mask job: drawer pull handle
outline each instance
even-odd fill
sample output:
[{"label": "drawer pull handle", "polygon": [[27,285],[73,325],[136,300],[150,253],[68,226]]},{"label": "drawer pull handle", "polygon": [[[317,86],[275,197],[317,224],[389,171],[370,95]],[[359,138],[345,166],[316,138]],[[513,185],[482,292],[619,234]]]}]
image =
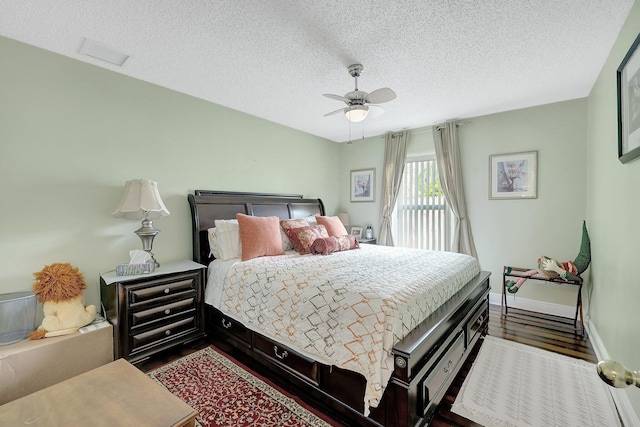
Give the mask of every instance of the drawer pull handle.
[{"label": "drawer pull handle", "polygon": [[282,355],[278,354],[278,347],[276,346],[274,346],[274,352],[276,357],[282,360],[286,358],[288,356],[288,352],[286,350],[282,352]]},{"label": "drawer pull handle", "polygon": [[444,369],[444,372],[448,373],[450,370],[453,364],[453,363],[450,359]]},{"label": "drawer pull handle", "polygon": [[221,321],[223,327],[226,329],[230,328],[232,326],[232,322],[228,321],[224,318]]},{"label": "drawer pull handle", "polygon": [[163,312],[167,315],[169,315],[171,312],[171,310],[169,309],[167,309]]},{"label": "drawer pull handle", "polygon": [[478,325],[482,325],[484,322],[484,315],[483,315],[479,317],[476,322]]},{"label": "drawer pull handle", "polygon": [[170,289],[169,288],[165,288],[164,291],[165,295],[166,294],[170,293]]},{"label": "drawer pull handle", "polygon": [[166,337],[167,336],[171,335],[171,330],[166,330],[165,333]]}]

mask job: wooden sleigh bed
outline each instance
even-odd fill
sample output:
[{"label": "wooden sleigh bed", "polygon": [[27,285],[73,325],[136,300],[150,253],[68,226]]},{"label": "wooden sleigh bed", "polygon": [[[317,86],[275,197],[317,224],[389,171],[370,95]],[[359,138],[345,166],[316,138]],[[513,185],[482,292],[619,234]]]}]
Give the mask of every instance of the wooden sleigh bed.
[{"label": "wooden sleigh bed", "polygon": [[[366,381],[361,374],[320,362],[296,351],[284,344],[254,331],[209,305],[205,304],[207,332],[211,339],[223,349],[241,355],[250,367],[346,425],[402,427],[428,424],[433,412],[480,337],[486,334],[488,322],[489,273],[481,271],[403,338],[393,345],[393,372],[378,406],[366,416],[363,399]],[[237,213],[255,216],[276,216],[281,219],[302,218],[317,214],[326,215],[321,199],[306,199],[298,195],[221,192],[198,190],[188,196],[192,215],[193,249],[193,260],[207,266],[213,259],[209,250],[208,230],[214,226],[214,220],[235,218]]]}]

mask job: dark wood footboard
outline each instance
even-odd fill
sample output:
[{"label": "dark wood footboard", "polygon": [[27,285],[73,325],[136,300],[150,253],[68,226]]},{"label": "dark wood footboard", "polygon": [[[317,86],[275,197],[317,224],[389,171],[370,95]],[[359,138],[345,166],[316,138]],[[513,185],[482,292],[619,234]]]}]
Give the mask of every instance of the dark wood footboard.
[{"label": "dark wood footboard", "polygon": [[346,425],[365,426],[405,427],[427,424],[435,409],[479,338],[486,333],[488,322],[489,273],[483,271],[394,347],[395,369],[378,408],[372,408],[369,418],[364,416],[363,402],[365,381],[362,375],[322,364],[306,357],[285,346],[250,330],[212,307],[207,305],[207,322],[209,334],[215,342],[227,351],[245,356],[241,359],[258,372],[309,403],[319,408]]}]

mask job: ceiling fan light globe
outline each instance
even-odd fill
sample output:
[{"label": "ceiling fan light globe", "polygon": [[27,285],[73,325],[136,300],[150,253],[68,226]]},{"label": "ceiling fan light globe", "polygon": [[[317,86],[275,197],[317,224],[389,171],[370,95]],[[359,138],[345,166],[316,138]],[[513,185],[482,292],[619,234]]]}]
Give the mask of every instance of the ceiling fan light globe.
[{"label": "ceiling fan light globe", "polygon": [[368,113],[368,107],[364,106],[357,106],[355,107],[349,108],[345,110],[345,115],[348,120],[352,122],[361,122],[367,117]]}]

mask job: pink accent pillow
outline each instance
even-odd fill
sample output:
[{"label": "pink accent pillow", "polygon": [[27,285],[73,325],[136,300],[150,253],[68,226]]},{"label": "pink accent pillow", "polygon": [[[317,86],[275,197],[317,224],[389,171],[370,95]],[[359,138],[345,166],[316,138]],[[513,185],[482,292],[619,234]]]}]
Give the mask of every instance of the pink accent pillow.
[{"label": "pink accent pillow", "polygon": [[327,230],[328,236],[343,236],[349,234],[343,224],[339,217],[335,216],[330,217],[326,216],[316,216],[316,220],[319,225],[324,225]]},{"label": "pink accent pillow", "polygon": [[238,213],[235,218],[238,220],[242,250],[241,260],[244,261],[258,257],[265,256],[281,255],[284,254],[280,232],[279,218],[275,216],[269,217],[258,217],[250,216]]},{"label": "pink accent pillow", "polygon": [[315,225],[313,226],[308,226],[296,228],[292,228],[287,231],[287,233],[296,251],[301,254],[307,254],[311,253],[312,245],[317,238],[322,238],[329,237],[327,233],[326,228],[322,225]]},{"label": "pink accent pillow", "polygon": [[326,238],[317,238],[312,245],[312,252],[318,254],[327,255],[334,252],[354,249],[358,249],[360,246],[355,236],[349,235],[344,235],[340,236],[333,236]]}]

